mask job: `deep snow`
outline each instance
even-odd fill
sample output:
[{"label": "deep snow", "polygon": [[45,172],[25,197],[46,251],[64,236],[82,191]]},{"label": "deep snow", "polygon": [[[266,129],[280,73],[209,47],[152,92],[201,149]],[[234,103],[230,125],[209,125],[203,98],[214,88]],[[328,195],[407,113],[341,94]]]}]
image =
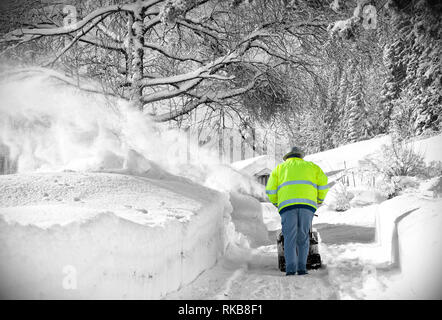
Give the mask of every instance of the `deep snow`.
[{"label": "deep snow", "polygon": [[[280,218],[273,205],[257,201],[263,198],[264,189],[249,173],[271,165],[271,157],[265,156],[246,160],[232,167],[218,163],[216,157],[202,150],[197,161],[187,161],[185,154],[186,141],[178,132],[161,130],[124,103],[81,94],[74,90],[55,86],[42,77],[18,82],[12,81],[1,84],[0,129],[2,141],[18,159],[19,174],[0,176],[0,282],[2,298],[93,298],[264,299],[318,299],[441,298],[441,205],[440,192],[431,189],[435,181],[418,181],[400,196],[387,201],[380,191],[365,185],[347,189],[352,198],[349,211],[335,212],[336,200],[334,186],[313,221],[323,240],[319,246],[325,267],[304,277],[287,278],[277,268],[275,237],[280,227]],[[373,153],[390,138],[386,135],[306,157],[328,171],[358,167],[364,157]],[[426,161],[441,160],[441,135],[411,143],[425,156]],[[66,279],[74,274],[75,288],[65,289]]]},{"label": "deep snow", "polygon": [[[99,172],[65,172],[6,175],[0,177],[0,218],[2,295],[9,297],[50,298],[119,298],[214,299],[404,299],[441,298],[441,279],[440,268],[442,248],[440,238],[442,223],[440,211],[442,200],[431,197],[425,192],[434,182],[421,183],[422,188],[406,190],[404,195],[386,201],[375,189],[349,188],[353,196],[351,210],[340,212],[333,211],[333,196],[318,210],[313,222],[322,239],[320,247],[324,268],[310,272],[309,276],[286,278],[277,268],[275,236],[280,227],[280,219],[275,207],[268,203],[260,203],[250,196],[217,192],[180,177],[165,173],[153,178],[120,170],[119,173]],[[76,267],[77,290],[65,290],[62,285],[66,276],[65,267]],[[426,276],[419,276],[423,269]]]},{"label": "deep snow", "polygon": [[[428,189],[438,190],[435,186],[440,179],[431,179],[425,182],[415,178],[418,184],[414,187],[404,190],[403,195],[387,200],[385,195],[377,189],[369,186],[349,187],[348,191],[351,197],[349,210],[342,212],[334,211],[336,191],[332,189],[323,206],[317,211],[318,217],[314,218],[313,227],[318,230],[321,238],[320,249],[324,265],[323,269],[310,271],[309,276],[288,278],[277,270],[277,251],[275,243],[252,250],[253,255],[239,262],[226,259],[201,275],[197,280],[177,292],[166,296],[172,299],[182,298],[201,299],[221,298],[226,299],[442,299],[441,255],[442,251],[442,240],[440,236],[442,221],[440,191],[438,195],[432,191],[429,197]],[[328,151],[326,163],[329,171],[338,170],[346,158],[347,169],[351,165],[358,166],[361,159],[380,148],[381,144],[388,142],[388,136],[375,139]],[[434,160],[442,161],[439,142],[442,136],[439,136],[413,143],[414,148],[425,155],[426,162]],[[269,203],[262,203],[263,211],[263,219],[271,239],[276,243],[276,235],[280,229],[280,218],[275,207]],[[268,167],[264,156],[235,163],[235,168],[257,173],[262,166]],[[310,160],[316,158],[320,159],[318,155],[310,155]],[[351,155],[349,162],[345,155]]]},{"label": "deep snow", "polygon": [[[263,196],[263,187],[252,179],[227,166],[218,163],[217,157],[201,148],[198,160],[186,161],[186,140],[179,132],[158,127],[125,102],[86,93],[53,82],[43,75],[20,79],[8,79],[0,83],[0,140],[18,161],[18,174],[0,176],[0,290],[2,297],[27,298],[158,298],[194,280],[201,272],[214,265],[221,256],[246,256],[250,246],[268,242],[266,234],[259,234],[259,230],[265,230],[260,212],[252,211],[235,213],[233,208],[259,207],[259,201],[248,196],[230,202],[230,193],[243,192],[257,196]],[[64,272],[66,267],[76,274],[78,287],[74,290],[67,290],[62,286],[67,276]],[[253,231],[248,237],[236,231],[231,214],[239,225],[249,225]]]},{"label": "deep snow", "polygon": [[[225,195],[193,183],[173,180],[158,180],[121,174],[64,172],[55,174],[47,173],[0,176],[0,270],[1,293],[4,298],[81,298],[85,299],[100,298],[158,298],[192,281],[199,273],[212,266],[226,251],[227,246],[236,246],[228,239],[229,215],[232,209]],[[77,290],[65,290],[61,284],[66,275],[62,272],[67,265],[76,268]]]},{"label": "deep snow", "polygon": [[[337,212],[324,205],[317,211],[318,217],[314,218],[313,227],[319,231],[321,240],[319,249],[324,265],[320,270],[311,270],[309,275],[301,277],[287,277],[277,269],[277,253],[276,244],[262,246],[252,250],[250,256],[232,260],[225,257],[214,267],[206,271],[192,283],[176,292],[167,295],[166,299],[442,299],[442,275],[440,269],[442,247],[440,233],[442,226],[442,216],[440,210],[442,206],[442,199],[428,199],[424,194],[417,194],[412,198],[406,195],[377,203],[378,200],[360,207],[356,206],[343,213]],[[276,235],[279,219],[275,208],[264,202],[264,218],[270,238],[276,243]],[[393,225],[387,221],[389,216],[407,212],[416,205],[420,208],[403,219],[396,231]],[[378,223],[382,224],[382,229],[376,229]],[[384,233],[381,241],[380,230]]]}]

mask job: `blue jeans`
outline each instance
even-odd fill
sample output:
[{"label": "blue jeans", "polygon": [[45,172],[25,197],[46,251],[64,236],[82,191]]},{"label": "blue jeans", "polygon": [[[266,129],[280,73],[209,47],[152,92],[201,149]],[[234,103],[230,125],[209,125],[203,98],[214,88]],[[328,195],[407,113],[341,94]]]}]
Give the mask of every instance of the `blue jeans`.
[{"label": "blue jeans", "polygon": [[306,271],[306,266],[309,249],[309,232],[314,214],[312,211],[304,208],[294,208],[281,213],[282,232],[284,237],[284,252],[286,263],[286,273],[295,273],[298,271]]}]

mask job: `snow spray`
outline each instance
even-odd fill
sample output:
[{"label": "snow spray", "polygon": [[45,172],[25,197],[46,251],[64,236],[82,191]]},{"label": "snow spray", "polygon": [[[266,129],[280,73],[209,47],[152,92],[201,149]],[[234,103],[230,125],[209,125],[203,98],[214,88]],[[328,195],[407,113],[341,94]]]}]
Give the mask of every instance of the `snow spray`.
[{"label": "snow spray", "polygon": [[188,142],[186,136],[177,130],[162,128],[124,100],[87,92],[53,79],[50,73],[40,72],[20,78],[9,77],[0,82],[0,143],[7,146],[10,158],[17,162],[17,172],[51,172],[68,170],[79,171],[98,171],[127,170],[131,174],[143,174],[153,178],[165,177],[162,171],[186,177],[217,190],[230,192],[241,190],[247,193],[262,196],[263,190],[252,178],[246,177],[229,166],[220,164],[216,153],[209,149],[198,147],[198,156],[189,161],[187,154]]}]

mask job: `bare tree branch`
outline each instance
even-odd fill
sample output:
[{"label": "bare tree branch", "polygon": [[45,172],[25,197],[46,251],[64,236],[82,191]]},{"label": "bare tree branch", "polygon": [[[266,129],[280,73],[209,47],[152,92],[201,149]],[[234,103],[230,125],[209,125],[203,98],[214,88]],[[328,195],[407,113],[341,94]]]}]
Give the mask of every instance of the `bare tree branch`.
[{"label": "bare tree branch", "polygon": [[163,122],[171,120],[188,113],[202,104],[213,102],[222,103],[224,101],[243,94],[250,90],[254,87],[256,82],[263,73],[257,73],[253,79],[248,85],[244,87],[220,92],[221,91],[217,91],[211,94],[207,93],[203,95],[199,95],[188,92],[187,94],[197,99],[186,105],[181,109],[151,117],[158,122]]},{"label": "bare tree branch", "polygon": [[60,51],[53,60],[46,64],[45,67],[50,66],[51,66],[66,52],[82,37],[85,35],[93,28],[107,17],[107,15],[103,15],[99,18],[95,20],[97,21],[91,23],[91,25],[87,28],[78,33],[71,42]]}]

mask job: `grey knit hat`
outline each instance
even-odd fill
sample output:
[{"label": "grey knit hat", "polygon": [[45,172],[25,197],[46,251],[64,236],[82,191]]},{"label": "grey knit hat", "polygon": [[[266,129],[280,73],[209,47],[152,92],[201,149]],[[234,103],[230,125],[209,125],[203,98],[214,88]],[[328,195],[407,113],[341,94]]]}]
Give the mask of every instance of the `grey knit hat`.
[{"label": "grey knit hat", "polygon": [[282,157],[284,161],[288,158],[292,156],[302,158],[304,157],[304,151],[297,147],[292,147],[290,151]]}]

